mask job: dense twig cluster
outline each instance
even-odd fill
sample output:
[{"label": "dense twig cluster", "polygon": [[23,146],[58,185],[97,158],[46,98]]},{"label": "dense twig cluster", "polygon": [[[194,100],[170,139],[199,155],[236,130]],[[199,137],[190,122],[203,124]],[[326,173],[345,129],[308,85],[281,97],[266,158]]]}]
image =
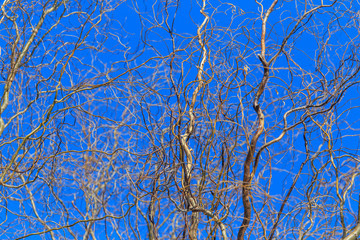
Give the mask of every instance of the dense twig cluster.
[{"label": "dense twig cluster", "polygon": [[2,3],[0,21],[1,54],[0,151],[0,183],[1,239],[25,239],[32,236],[54,239],[245,239],[340,238],[350,240],[359,236],[359,189],[356,183],[359,175],[358,142],[358,91],[360,66],[359,55],[359,4],[352,1],[241,1],[237,3],[204,0],[198,1],[74,1],[70,0],[36,1],[7,0]]}]

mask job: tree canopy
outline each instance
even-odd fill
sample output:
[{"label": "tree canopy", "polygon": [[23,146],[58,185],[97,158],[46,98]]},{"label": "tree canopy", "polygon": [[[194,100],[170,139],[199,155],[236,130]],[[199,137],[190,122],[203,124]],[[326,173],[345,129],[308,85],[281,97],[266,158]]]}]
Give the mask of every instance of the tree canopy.
[{"label": "tree canopy", "polygon": [[175,0],[138,1],[134,0],[46,0],[26,1],[4,0],[0,13],[0,93],[0,170],[0,239],[160,239],[355,239],[360,235],[359,140],[360,3],[352,0],[273,0],[269,1]]}]

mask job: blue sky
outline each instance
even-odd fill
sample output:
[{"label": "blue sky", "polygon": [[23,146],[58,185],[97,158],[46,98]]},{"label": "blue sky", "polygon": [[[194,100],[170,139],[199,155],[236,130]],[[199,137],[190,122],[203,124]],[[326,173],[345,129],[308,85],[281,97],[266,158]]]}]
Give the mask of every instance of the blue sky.
[{"label": "blue sky", "polygon": [[[182,181],[182,151],[177,137],[185,133],[189,123],[189,103],[198,83],[197,76],[202,54],[196,31],[204,19],[198,1],[179,1],[132,1],[101,3],[97,5],[91,1],[69,2],[47,17],[17,73],[10,92],[11,103],[1,115],[7,126],[0,139],[2,170],[14,159],[17,170],[3,174],[9,186],[2,186],[2,239],[14,239],[67,225],[71,227],[53,231],[53,239],[83,238],[88,223],[78,222],[86,219],[116,216],[97,221],[91,228],[96,239],[148,239],[147,214],[154,184],[156,188],[156,219],[159,235],[165,239],[181,235],[187,217],[174,206],[185,208]],[[320,9],[302,20],[275,62],[271,64],[270,78],[260,101],[265,117],[265,129],[257,145],[256,154],[262,145],[280,136],[284,128],[284,113],[293,110],[286,118],[289,129],[281,140],[262,151],[253,181],[252,193],[253,213],[248,233],[251,240],[269,235],[283,200],[302,169],[282,215],[276,233],[279,239],[292,239],[306,233],[310,239],[338,238],[342,233],[338,210],[340,206],[335,184],[337,178],[341,196],[353,178],[354,182],[345,196],[345,224],[350,229],[356,222],[359,188],[357,184],[358,152],[358,69],[359,25],[357,4],[346,1],[328,8]],[[188,141],[194,161],[192,173],[191,189],[203,207],[214,212],[226,225],[229,239],[234,239],[241,224],[243,214],[241,187],[244,160],[256,128],[257,117],[252,106],[254,97],[263,75],[263,67],[259,60],[261,31],[261,7],[254,1],[208,1],[205,11],[209,18],[202,36],[208,55],[202,78],[207,82],[196,97],[194,131]],[[279,1],[268,20],[266,38],[266,60],[273,58],[301,15],[321,2]],[[4,9],[14,8],[21,34],[15,53],[21,52],[42,12],[41,2],[31,8],[31,3],[10,3]],[[11,48],[16,34],[15,25],[5,19],[1,24],[1,93],[11,70]],[[221,239],[221,233],[209,216],[201,214],[199,240],[214,235]],[[52,239],[50,233],[36,235],[25,239]],[[47,30],[60,19],[59,24],[47,34]],[[270,1],[263,2],[264,12],[270,5]],[[20,185],[27,180],[26,187]]]}]

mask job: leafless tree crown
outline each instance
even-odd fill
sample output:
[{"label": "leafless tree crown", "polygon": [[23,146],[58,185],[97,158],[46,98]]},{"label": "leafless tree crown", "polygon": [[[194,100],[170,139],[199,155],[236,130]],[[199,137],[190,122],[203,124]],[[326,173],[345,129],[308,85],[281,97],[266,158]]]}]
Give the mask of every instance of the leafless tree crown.
[{"label": "leafless tree crown", "polygon": [[171,0],[138,1],[124,0],[37,0],[32,1],[4,0],[0,10],[0,239],[209,239],[357,239],[360,235],[359,143],[360,3],[352,0],[273,0],[269,1]]}]

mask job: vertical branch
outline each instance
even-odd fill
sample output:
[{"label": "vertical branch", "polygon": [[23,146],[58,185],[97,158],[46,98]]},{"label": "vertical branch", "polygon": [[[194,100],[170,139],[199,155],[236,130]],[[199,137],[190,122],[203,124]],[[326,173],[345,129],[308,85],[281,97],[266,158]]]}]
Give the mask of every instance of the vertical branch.
[{"label": "vertical branch", "polygon": [[257,142],[264,129],[264,115],[261,108],[260,109],[259,100],[264,91],[267,82],[269,78],[269,65],[265,58],[266,47],[265,43],[266,33],[266,25],[268,18],[270,14],[273,10],[278,1],[279,0],[274,0],[270,7],[267,11],[262,19],[261,49],[261,54],[257,56],[261,62],[263,66],[263,76],[259,87],[254,99],[253,106],[258,118],[257,129],[251,141],[246,158],[244,163],[244,167],[242,189],[242,198],[244,209],[244,215],[242,223],[237,236],[237,240],[243,240],[245,235],[246,230],[249,225],[251,217],[251,205],[250,201],[251,195],[251,171],[250,167],[253,160]]},{"label": "vertical branch", "polygon": [[[20,36],[19,32],[18,27],[15,20],[12,21],[14,25],[17,33],[17,37],[15,42],[13,45],[12,67],[10,72],[7,77],[6,82],[0,104],[1,104],[0,109],[0,136],[2,135],[5,125],[2,115],[8,106],[9,102],[9,97],[11,86],[19,69],[21,65],[22,61],[28,52],[30,47],[33,43],[36,37],[44,22],[47,15],[57,10],[60,5],[55,3],[51,8],[44,10],[44,11],[37,24],[25,45],[17,58],[16,59],[15,49],[18,44],[20,40]],[[11,19],[6,14],[4,7],[5,1],[1,8],[4,15]]]},{"label": "vertical branch", "polygon": [[[193,162],[192,154],[190,148],[188,144],[189,137],[193,132],[195,124],[195,119],[194,108],[199,91],[203,88],[204,84],[203,76],[204,68],[205,63],[208,56],[207,50],[204,42],[202,39],[202,31],[204,27],[208,21],[209,17],[204,11],[206,6],[206,1],[204,0],[202,2],[203,4],[200,13],[205,17],[201,25],[198,27],[197,32],[198,41],[202,51],[202,56],[199,67],[197,75],[198,86],[195,89],[192,95],[191,102],[189,107],[188,114],[190,119],[189,124],[187,128],[185,133],[180,137],[180,143],[182,148],[185,153],[186,157],[186,163],[187,164],[183,163],[183,176],[182,183],[186,199],[191,210],[196,207],[196,199],[192,196],[190,187],[192,166]],[[199,220],[199,212],[192,212],[191,220],[191,224],[189,234],[190,239],[197,239],[197,231]]]},{"label": "vertical branch", "polygon": [[158,172],[159,170],[157,164],[155,166],[155,173],[156,175],[152,183],[151,197],[150,202],[148,208],[148,220],[149,218],[148,224],[148,228],[149,236],[148,236],[150,240],[158,239],[158,236],[157,227],[155,223],[155,206],[157,199],[157,184],[159,177]]}]

